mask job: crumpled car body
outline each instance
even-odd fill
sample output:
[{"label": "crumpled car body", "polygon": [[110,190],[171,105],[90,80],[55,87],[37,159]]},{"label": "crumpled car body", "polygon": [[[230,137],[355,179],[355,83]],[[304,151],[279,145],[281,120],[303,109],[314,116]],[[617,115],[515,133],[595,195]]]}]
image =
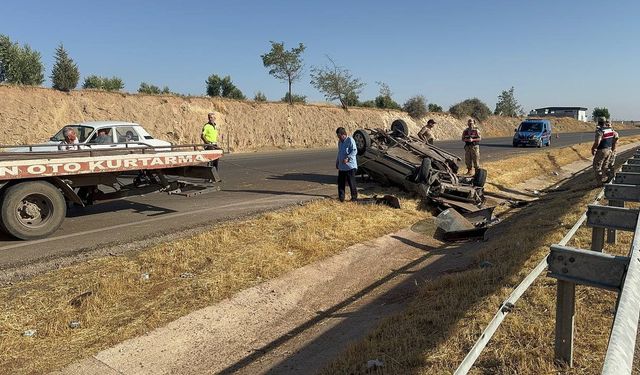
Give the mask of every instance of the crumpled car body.
[{"label": "crumpled car body", "polygon": [[486,180],[486,170],[479,169],[474,176],[461,176],[457,174],[459,157],[433,145],[429,145],[415,137],[409,136],[408,126],[403,120],[396,120],[392,123],[391,130],[373,129],[357,129],[353,135],[358,151],[359,172],[364,173],[382,184],[392,184],[417,193],[424,198],[468,212],[480,211],[485,200],[483,187]]}]

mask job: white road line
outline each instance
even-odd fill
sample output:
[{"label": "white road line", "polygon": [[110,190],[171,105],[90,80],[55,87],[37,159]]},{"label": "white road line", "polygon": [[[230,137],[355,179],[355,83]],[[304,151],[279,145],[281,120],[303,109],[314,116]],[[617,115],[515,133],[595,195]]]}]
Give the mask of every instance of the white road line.
[{"label": "white road line", "polygon": [[128,223],[119,224],[111,226],[53,237],[30,241],[25,241],[0,247],[0,251],[5,250],[29,246],[54,241],[66,239],[115,229],[133,226],[169,219],[176,218],[188,215],[192,215],[232,207],[248,205],[252,205],[261,202],[280,199],[283,197],[293,197],[291,196],[305,197],[306,193],[312,192],[328,188],[324,186],[303,191],[298,193],[294,193],[285,195],[269,196],[248,201],[233,203],[225,205],[205,208],[197,210],[185,212],[181,212]]}]

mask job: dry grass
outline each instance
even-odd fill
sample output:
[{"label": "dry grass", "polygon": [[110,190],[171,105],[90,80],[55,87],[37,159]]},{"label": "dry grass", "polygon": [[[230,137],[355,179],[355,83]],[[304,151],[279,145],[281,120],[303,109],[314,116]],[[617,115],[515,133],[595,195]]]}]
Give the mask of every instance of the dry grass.
[{"label": "dry grass", "polygon": [[[385,359],[384,373],[397,374],[450,374],[455,370],[502,302],[512,290],[549,251],[549,245],[558,242],[583,212],[598,192],[589,172],[565,184],[569,190],[547,196],[513,216],[494,229],[489,240],[475,256],[478,262],[486,260],[494,264],[492,268],[476,268],[442,277],[425,284],[406,311],[385,321],[367,338],[349,348],[341,357],[326,368],[323,373],[364,373],[366,360],[374,358]],[[574,374],[592,374],[600,371],[607,343],[615,299],[614,293],[585,287],[577,287],[576,339],[574,369],[558,368],[553,362],[553,348],[555,316],[555,280],[543,276],[539,278],[518,303],[517,308],[505,321],[472,369],[473,374],[548,374],[562,372]],[[546,152],[528,156],[529,165],[535,164],[542,172],[556,164],[562,165],[584,155],[589,145],[582,145],[570,150]],[[506,183],[520,182],[530,176],[529,168],[512,171],[502,162],[486,164],[490,176],[499,176],[496,180]],[[604,251],[621,254],[628,252],[632,235],[623,233],[617,246],[609,246]],[[586,228],[580,230],[570,245],[585,248],[590,247],[590,231]]]},{"label": "dry grass", "polygon": [[[130,256],[101,258],[56,271],[0,289],[0,367],[3,373],[45,373],[162,325],[188,313],[226,298],[238,291],[338,252],[351,245],[385,233],[391,233],[429,215],[416,210],[417,201],[403,201],[405,208],[396,210],[381,206],[364,206],[325,200],[277,212],[265,214],[253,219],[220,225],[208,233],[147,249]],[[87,290],[93,293],[78,307],[72,306],[69,301]],[[37,329],[36,337],[23,337],[22,332],[28,329]],[[69,329],[68,323],[73,320],[81,321],[81,329]],[[149,273],[148,281],[141,278],[144,273]],[[186,273],[191,273],[194,277],[180,277]]]}]

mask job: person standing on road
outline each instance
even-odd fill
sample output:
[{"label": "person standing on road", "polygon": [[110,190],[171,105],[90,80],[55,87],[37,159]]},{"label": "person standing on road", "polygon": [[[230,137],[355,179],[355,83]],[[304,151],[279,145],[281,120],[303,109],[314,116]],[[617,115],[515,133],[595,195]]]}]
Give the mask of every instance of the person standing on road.
[{"label": "person standing on road", "polygon": [[419,131],[417,135],[419,139],[420,139],[431,146],[434,142],[435,138],[432,132],[432,127],[436,124],[435,120],[431,119],[430,118],[424,127]]},{"label": "person standing on road", "polygon": [[615,159],[615,152],[616,146],[619,136],[617,132],[612,129],[611,122],[600,116],[597,120],[597,124],[594,142],[592,146],[591,152],[594,157],[593,162],[593,167],[596,180],[599,186],[609,181],[610,181],[613,176],[613,166]]},{"label": "person standing on road", "polygon": [[[218,127],[215,121],[215,113],[212,112],[208,114],[208,122],[204,124],[202,130],[201,135],[201,139],[205,144],[205,150],[209,150],[220,149],[218,146]],[[213,172],[214,178],[212,182],[220,182],[221,180],[218,173],[218,159],[211,161],[209,165],[213,168]]]},{"label": "person standing on road", "polygon": [[472,119],[468,119],[468,127],[463,131],[462,136],[462,140],[465,144],[464,148],[465,150],[465,162],[467,169],[467,175],[471,174],[472,166],[477,173],[479,166],[479,157],[480,159],[479,143],[481,139],[481,136],[479,131],[475,125],[475,121]]},{"label": "person standing on road", "polygon": [[338,196],[340,201],[344,203],[345,197],[345,187],[347,182],[350,188],[351,201],[357,201],[356,173],[357,169],[357,159],[356,161],[357,149],[356,144],[353,138],[347,135],[345,128],[341,127],[336,129],[336,133],[339,139],[338,144],[338,153],[335,166],[338,171]]}]

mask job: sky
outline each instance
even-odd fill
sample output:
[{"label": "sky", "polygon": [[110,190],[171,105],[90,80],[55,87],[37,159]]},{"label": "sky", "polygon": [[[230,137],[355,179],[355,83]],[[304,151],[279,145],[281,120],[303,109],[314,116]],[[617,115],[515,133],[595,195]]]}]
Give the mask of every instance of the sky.
[{"label": "sky", "polygon": [[184,94],[205,95],[208,75],[231,76],[233,82],[249,99],[260,90],[271,100],[279,100],[286,93],[287,85],[269,75],[259,56],[270,50],[270,41],[284,42],[287,49],[304,43],[305,74],[293,87],[294,93],[306,95],[309,102],[321,102],[325,99],[310,83],[310,68],[328,64],[327,55],[367,84],[360,95],[361,100],[373,99],[378,93],[378,81],[390,85],[395,100],[401,104],[414,95],[422,95],[428,100],[445,108],[467,98],[478,97],[494,109],[499,93],[514,86],[517,99],[526,111],[544,106],[575,106],[608,108],[613,118],[621,120],[640,120],[640,73],[640,29],[638,23],[640,1],[498,1],[427,1],[330,0],[320,1],[249,0],[237,1],[142,1],[120,0],[98,1],[65,1],[3,0],[0,33],[21,44],[27,44],[42,54],[48,86],[56,48],[61,42],[80,69],[82,81],[87,75],[116,76],[125,80],[125,91],[136,92],[142,81]]}]

